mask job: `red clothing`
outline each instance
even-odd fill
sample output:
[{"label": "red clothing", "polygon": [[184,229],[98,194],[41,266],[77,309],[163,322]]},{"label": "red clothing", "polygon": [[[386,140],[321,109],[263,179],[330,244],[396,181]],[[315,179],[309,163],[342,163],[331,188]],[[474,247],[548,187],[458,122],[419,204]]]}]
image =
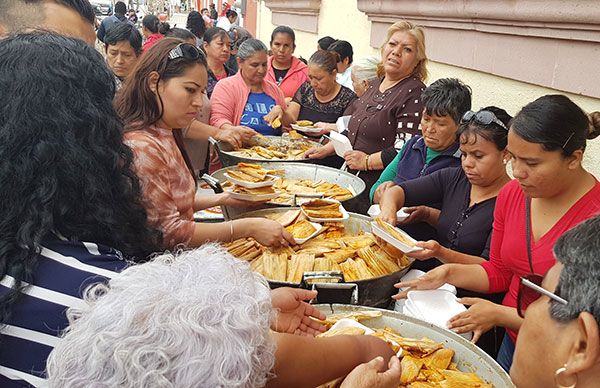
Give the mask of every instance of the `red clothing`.
[{"label": "red clothing", "polygon": [[[516,308],[520,277],[531,273],[527,255],[525,194],[521,189],[516,179],[506,185],[500,192],[497,198],[495,210],[490,255],[490,260],[481,264],[489,278],[489,293],[503,292],[508,291],[503,301],[503,305]],[[544,275],[556,262],[553,253],[553,247],[557,239],[565,232],[579,223],[600,213],[600,184],[597,180],[594,187],[575,203],[549,231],[536,241],[531,237],[531,252],[533,267],[536,274]],[[510,330],[506,330],[515,343],[517,334]]]},{"label": "red clothing", "polygon": [[[308,66],[295,57],[292,57],[292,63],[290,68],[280,84],[278,85],[285,97],[292,98],[303,83],[308,80]],[[268,58],[268,70],[265,79],[274,83],[277,84],[275,74],[272,65],[272,56]]]},{"label": "red clothing", "polygon": [[151,47],[158,41],[164,37],[165,36],[159,33],[157,33],[149,36],[146,40],[142,47],[142,51],[145,52]]}]

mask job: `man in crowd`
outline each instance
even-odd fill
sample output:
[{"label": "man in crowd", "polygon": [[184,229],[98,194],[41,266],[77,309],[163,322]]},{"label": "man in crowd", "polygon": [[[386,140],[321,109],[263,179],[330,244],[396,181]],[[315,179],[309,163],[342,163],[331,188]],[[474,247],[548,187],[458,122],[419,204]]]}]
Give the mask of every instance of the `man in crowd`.
[{"label": "man in crowd", "polygon": [[115,24],[123,22],[128,22],[128,18],[125,14],[127,13],[127,8],[124,2],[119,1],[115,3],[114,11],[113,15],[105,18],[101,23],[99,27],[97,32],[97,36],[100,41],[104,42],[105,35]]},{"label": "man in crowd", "polygon": [[0,37],[19,30],[42,29],[53,31],[66,36],[76,37],[94,46],[96,37],[94,30],[95,16],[94,11],[88,0],[2,0],[0,4]]},{"label": "man in crowd", "polygon": [[116,80],[117,88],[120,88],[121,84],[130,73],[142,52],[142,37],[140,32],[132,24],[125,22],[119,22],[112,27],[107,33],[104,38],[106,57],[107,63],[113,72]]}]

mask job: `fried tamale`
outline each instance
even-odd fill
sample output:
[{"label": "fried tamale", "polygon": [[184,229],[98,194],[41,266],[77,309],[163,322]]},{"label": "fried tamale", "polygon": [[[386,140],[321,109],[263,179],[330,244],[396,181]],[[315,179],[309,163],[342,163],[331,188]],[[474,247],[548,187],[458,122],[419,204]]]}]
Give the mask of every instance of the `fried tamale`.
[{"label": "fried tamale", "polygon": [[298,239],[302,239],[306,238],[315,232],[316,228],[309,222],[304,219],[300,220],[293,224],[288,226],[285,228],[294,238]]}]

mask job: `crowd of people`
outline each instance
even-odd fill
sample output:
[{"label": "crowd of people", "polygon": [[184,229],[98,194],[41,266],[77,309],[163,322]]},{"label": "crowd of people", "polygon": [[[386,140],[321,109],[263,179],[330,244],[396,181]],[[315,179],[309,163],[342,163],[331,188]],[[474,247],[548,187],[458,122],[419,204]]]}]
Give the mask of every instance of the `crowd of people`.
[{"label": "crowd of people", "polygon": [[[269,247],[292,245],[295,239],[278,223],[264,218],[246,218],[210,224],[193,221],[193,212],[219,205],[248,206],[228,193],[197,196],[198,177],[212,168],[210,136],[238,148],[258,134],[281,137],[298,120],[311,120],[321,131],[314,137],[325,144],[305,152],[313,162],[347,170],[363,179],[368,190],[347,203],[350,210],[365,214],[371,203],[381,206],[380,218],[411,233],[422,250],[410,254],[426,275],[395,285],[403,290],[392,298],[404,298],[409,290],[435,289],[448,282],[459,288],[459,300],[470,308],[448,321],[448,328],[458,333],[474,332],[473,341],[495,358],[519,387],[558,386],[594,387],[600,377],[600,311],[597,307],[600,288],[600,183],[582,164],[587,141],[600,135],[600,112],[586,113],[565,95],[544,95],[525,105],[514,117],[497,105],[473,109],[471,88],[457,78],[441,78],[429,84],[424,29],[405,20],[390,25],[379,57],[356,58],[350,42],[322,36],[308,61],[294,55],[297,40],[291,27],[277,26],[267,45],[237,25],[237,12],[227,6],[219,16],[214,8],[189,12],[186,28],[173,28],[153,15],[143,16],[140,30],[121,1],[94,32],[95,15],[87,0],[22,0],[0,6],[0,242],[0,386],[283,386],[316,386],[346,375],[342,387],[398,387],[401,363],[384,341],[371,336],[313,338],[326,329],[316,321],[325,315],[308,303],[317,292],[286,288],[270,290],[266,280],[217,244],[250,237]],[[336,120],[350,116],[345,132],[353,148],[340,157],[323,135],[337,130]],[[410,216],[399,223],[395,215],[402,207]],[[96,39],[102,42],[102,53],[95,49]],[[37,17],[23,17],[35,9]]]}]

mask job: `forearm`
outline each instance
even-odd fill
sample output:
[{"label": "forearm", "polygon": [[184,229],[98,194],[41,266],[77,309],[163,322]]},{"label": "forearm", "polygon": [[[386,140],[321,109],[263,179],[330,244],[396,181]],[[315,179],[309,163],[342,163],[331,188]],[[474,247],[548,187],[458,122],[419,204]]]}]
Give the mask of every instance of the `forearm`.
[{"label": "forearm", "polygon": [[288,127],[293,123],[297,121],[299,115],[300,109],[300,105],[294,101],[291,101],[286,109],[287,110],[283,111],[282,118],[282,122],[283,126]]},{"label": "forearm", "polygon": [[425,222],[434,227],[438,224],[441,211],[438,209],[431,207],[427,207],[428,211],[428,214],[426,220],[425,218]]},{"label": "forearm", "polygon": [[383,170],[384,166],[381,157],[381,152],[376,152],[378,153],[371,154],[369,155],[368,160],[367,170]]},{"label": "forearm", "polygon": [[202,195],[196,194],[194,202],[194,210],[197,211],[221,205],[224,199],[225,194],[221,193],[220,194],[206,195]]},{"label": "forearm", "polygon": [[385,191],[380,201],[380,206],[382,213],[385,209],[386,212],[395,213],[404,206],[405,202],[405,193],[402,187],[398,186],[392,186]]},{"label": "forearm", "polygon": [[215,137],[219,128],[217,128],[197,120],[193,120],[185,134],[186,138],[198,140],[208,140],[209,137]]},{"label": "forearm", "polygon": [[314,387],[348,374],[353,368],[362,363],[367,362],[378,355],[384,356],[387,361],[393,353],[386,343],[372,336],[338,336],[323,338],[316,338],[286,334],[274,333],[277,344],[275,367],[273,371],[276,376],[267,383],[267,387]]},{"label": "forearm", "polygon": [[478,256],[469,255],[464,253],[459,252],[442,246],[440,253],[436,257],[442,262],[447,264],[451,263],[458,264],[477,264],[481,263],[485,261],[484,259]]},{"label": "forearm", "polygon": [[523,322],[523,319],[519,317],[516,308],[511,307],[502,305],[498,305],[498,321],[497,325],[514,331],[518,331]]},{"label": "forearm", "polygon": [[211,241],[230,242],[242,238],[250,237],[248,231],[252,229],[248,225],[251,221],[251,219],[239,219],[241,220],[236,220],[219,223],[196,223],[193,236],[190,242],[190,246],[197,247]]},{"label": "forearm", "polygon": [[489,280],[486,272],[480,264],[447,264],[449,269],[445,282],[449,283],[457,287],[477,292],[487,293],[489,289]]}]

